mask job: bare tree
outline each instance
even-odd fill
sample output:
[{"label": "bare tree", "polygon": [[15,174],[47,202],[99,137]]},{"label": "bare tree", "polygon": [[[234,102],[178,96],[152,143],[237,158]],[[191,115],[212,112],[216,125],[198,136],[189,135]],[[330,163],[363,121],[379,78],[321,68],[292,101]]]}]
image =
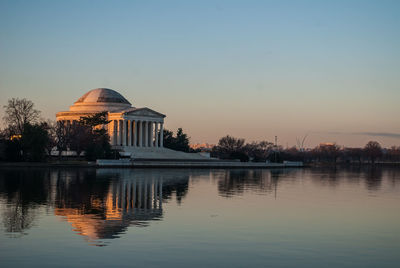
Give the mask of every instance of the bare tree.
[{"label": "bare tree", "polygon": [[46,150],[48,155],[51,156],[51,152],[53,149],[57,144],[57,134],[56,136],[57,128],[57,122],[49,119],[44,122],[42,122],[42,126],[46,128],[48,134],[49,140],[47,144],[46,145]]},{"label": "bare tree", "polygon": [[244,146],[244,150],[248,155],[250,157],[254,159],[252,160],[258,162],[260,161],[265,162],[265,161],[274,149],[274,144],[270,142],[266,141],[262,141],[260,142],[256,142],[248,143]]},{"label": "bare tree", "polygon": [[68,145],[70,141],[70,125],[66,125],[64,121],[57,121],[55,125],[54,126],[54,144],[57,149],[58,153],[58,157],[61,158],[62,152],[63,151],[67,150]]},{"label": "bare tree", "polygon": [[381,146],[378,142],[374,141],[370,141],[365,145],[364,150],[365,155],[369,158],[372,164],[374,164],[377,158],[381,157],[382,155],[382,150]]},{"label": "bare tree", "polygon": [[31,123],[36,123],[39,119],[40,111],[35,109],[33,102],[24,98],[22,99],[17,98],[13,98],[8,100],[8,104],[3,106],[5,110],[5,115],[3,118],[8,125],[11,130],[13,128],[18,132],[14,134],[23,134],[24,125],[28,123],[33,124]]},{"label": "bare tree", "polygon": [[389,149],[388,148],[387,154],[387,158],[391,161],[397,162],[400,161],[400,145],[399,147],[393,146]]},{"label": "bare tree", "polygon": [[245,140],[240,138],[235,138],[231,136],[227,135],[227,136],[220,138],[220,139],[217,146],[214,146],[211,153],[212,155],[222,159],[240,159],[240,161],[247,161],[250,159],[245,151]]},{"label": "bare tree", "polygon": [[227,136],[221,138],[218,143],[218,147],[224,152],[229,152],[238,151],[242,149],[245,143],[245,140],[240,138],[235,138],[231,136],[227,135]]},{"label": "bare tree", "polygon": [[304,152],[304,145],[305,141],[308,136],[308,132],[303,138],[301,141],[300,139],[296,138],[297,145],[300,151],[303,152]]},{"label": "bare tree", "polygon": [[345,155],[349,158],[351,162],[355,161],[359,161],[358,162],[360,165],[362,161],[363,152],[363,149],[361,148],[346,148],[345,151]]},{"label": "bare tree", "polygon": [[337,160],[341,153],[341,149],[340,146],[335,143],[329,144],[321,144],[312,150],[315,157],[317,157],[318,161],[322,161],[320,160],[322,159],[326,161],[331,161],[336,164]]}]

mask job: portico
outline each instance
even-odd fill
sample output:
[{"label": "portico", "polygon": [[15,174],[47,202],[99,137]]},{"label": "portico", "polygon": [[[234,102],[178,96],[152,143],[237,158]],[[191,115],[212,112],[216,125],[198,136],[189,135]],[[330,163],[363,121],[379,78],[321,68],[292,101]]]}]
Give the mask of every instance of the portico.
[{"label": "portico", "polygon": [[125,111],[121,113],[110,113],[108,118],[111,122],[109,123],[108,130],[111,145],[117,148],[123,149],[126,147],[132,148],[137,147],[154,147],[156,148],[163,147],[163,143],[164,115],[158,113],[147,108],[142,108],[136,109],[134,108],[130,111]]}]

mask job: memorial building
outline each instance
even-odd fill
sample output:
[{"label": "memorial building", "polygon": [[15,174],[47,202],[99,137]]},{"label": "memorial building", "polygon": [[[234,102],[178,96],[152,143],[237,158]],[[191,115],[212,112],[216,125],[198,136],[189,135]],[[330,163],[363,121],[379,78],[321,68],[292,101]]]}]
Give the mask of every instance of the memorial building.
[{"label": "memorial building", "polygon": [[89,91],[80,98],[70,107],[69,111],[58,112],[56,115],[58,121],[63,121],[67,124],[73,124],[79,121],[81,117],[92,115],[104,111],[108,111],[108,118],[111,122],[105,126],[110,137],[110,142],[113,148],[123,151],[131,151],[135,148],[163,148],[163,128],[165,115],[155,111],[146,107],[139,108],[133,107],[131,103],[120,94],[112,89],[102,88],[98,88]]}]

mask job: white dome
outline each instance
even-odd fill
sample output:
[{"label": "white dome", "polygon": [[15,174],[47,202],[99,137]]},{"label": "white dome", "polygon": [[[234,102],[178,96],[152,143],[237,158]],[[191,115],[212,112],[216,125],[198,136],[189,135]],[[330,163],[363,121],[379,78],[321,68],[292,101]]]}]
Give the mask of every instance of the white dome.
[{"label": "white dome", "polygon": [[98,102],[107,103],[125,103],[130,105],[131,103],[125,99],[122,95],[115,91],[111,89],[103,88],[98,88],[89,91],[76,101],[75,103],[100,103]]},{"label": "white dome", "polygon": [[74,105],[70,106],[70,111],[75,111],[96,112],[105,111],[114,112],[130,108],[132,107],[131,103],[127,100],[119,93],[111,89],[103,88],[98,88],[89,91],[76,101]]}]

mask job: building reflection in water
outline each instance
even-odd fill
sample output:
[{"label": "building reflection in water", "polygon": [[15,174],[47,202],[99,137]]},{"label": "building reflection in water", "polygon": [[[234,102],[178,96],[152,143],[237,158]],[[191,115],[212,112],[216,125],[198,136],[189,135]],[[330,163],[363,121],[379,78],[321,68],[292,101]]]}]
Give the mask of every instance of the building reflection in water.
[{"label": "building reflection in water", "polygon": [[126,232],[127,227],[132,225],[140,227],[149,225],[149,221],[158,220],[162,218],[162,192],[163,182],[162,178],[157,177],[149,179],[113,179],[97,187],[90,187],[89,192],[83,192],[80,183],[73,183],[65,184],[67,181],[61,181],[57,187],[59,195],[56,199],[54,211],[55,215],[61,216],[73,226],[73,230],[84,237],[91,242],[103,239],[110,239],[119,237],[119,234]]},{"label": "building reflection in water", "polygon": [[8,233],[21,234],[31,227],[41,207],[53,208],[54,214],[61,217],[72,225],[73,231],[82,236],[91,244],[100,246],[105,244],[103,239],[109,239],[118,238],[120,234],[125,233],[129,226],[146,227],[153,221],[161,220],[163,216],[163,201],[167,201],[175,195],[178,205],[188,190],[189,173],[153,172],[149,170],[111,169],[87,170],[83,169],[71,170],[39,170],[34,171],[12,170],[0,173],[0,199],[7,199],[1,203],[7,203],[6,209],[2,209],[3,223]]},{"label": "building reflection in water", "polygon": [[153,172],[128,169],[120,170],[114,170],[98,169],[94,179],[85,174],[85,180],[78,174],[62,180],[58,179],[55,189],[57,193],[55,198],[54,211],[55,215],[61,216],[72,225],[74,231],[83,236],[92,244],[99,245],[105,245],[100,240],[118,238],[120,234],[125,233],[129,226],[145,227],[149,225],[151,221],[161,220],[163,216],[163,200],[169,200],[174,192],[178,201],[188,188],[189,176],[184,174],[179,176],[168,176],[168,172]]}]

